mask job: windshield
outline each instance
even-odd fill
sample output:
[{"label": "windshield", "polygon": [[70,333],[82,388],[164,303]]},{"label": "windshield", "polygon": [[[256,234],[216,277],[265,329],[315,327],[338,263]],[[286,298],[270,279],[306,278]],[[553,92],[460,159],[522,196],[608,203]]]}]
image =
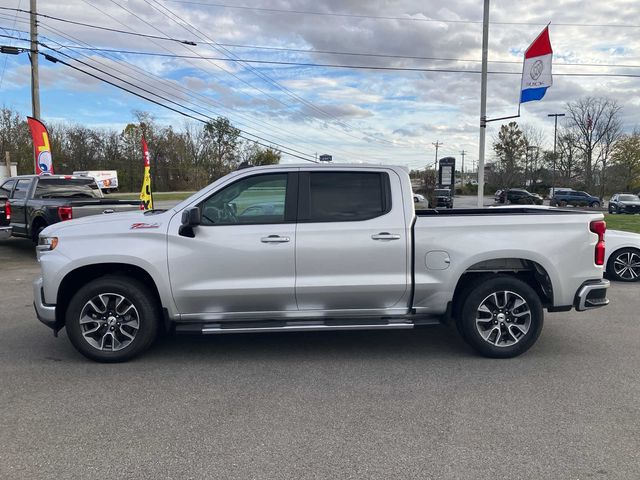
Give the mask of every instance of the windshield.
[{"label": "windshield", "polygon": [[637,195],[633,195],[630,194],[626,195],[620,195],[619,197],[619,201],[636,201],[636,202],[640,201],[640,199]]},{"label": "windshield", "polygon": [[39,178],[34,198],[102,198],[101,193],[95,181],[91,178],[80,178],[76,179],[58,178]]},{"label": "windshield", "polygon": [[436,189],[435,192],[436,196],[449,196],[450,194],[450,190],[446,189]]}]

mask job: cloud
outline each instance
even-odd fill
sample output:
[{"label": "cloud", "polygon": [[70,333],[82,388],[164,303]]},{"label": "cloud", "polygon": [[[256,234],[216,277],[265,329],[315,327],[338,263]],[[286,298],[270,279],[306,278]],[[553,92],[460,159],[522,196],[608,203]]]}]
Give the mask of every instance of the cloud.
[{"label": "cloud", "polygon": [[[455,155],[463,149],[477,157],[480,77],[477,73],[391,72],[251,64],[251,68],[236,62],[118,55],[106,59],[100,52],[82,51],[91,63],[100,60],[106,70],[210,115],[223,114],[248,129],[254,128],[309,151],[341,151],[333,158],[366,159],[422,165],[433,141],[440,139],[445,155]],[[137,0],[122,3],[131,13],[110,2],[72,0],[65,2],[42,2],[41,12],[82,22],[198,42],[196,48],[169,41],[140,38],[73,25],[43,22],[42,34],[61,43],[77,45],[84,42],[93,46],[186,55],[221,56],[312,63],[353,64],[390,67],[435,68],[478,71],[480,67],[482,3],[475,0],[396,1],[376,0],[280,0],[267,6],[287,10],[325,12],[331,16],[270,12],[171,2],[148,3]],[[549,21],[555,61],[554,82],[543,101],[523,104],[520,121],[542,128],[550,140],[553,127],[546,114],[562,112],[567,102],[586,95],[607,95],[625,106],[621,115],[627,129],[636,127],[640,116],[640,82],[635,78],[561,76],[565,73],[630,73],[634,68],[577,65],[639,64],[640,41],[634,28],[597,26],[604,24],[627,25],[640,16],[640,3],[620,0],[588,4],[577,0],[540,0],[534,10],[524,2],[492,2],[489,57],[490,63],[491,71],[517,74],[490,74],[488,86],[488,116],[495,117],[516,114],[519,91],[522,52]],[[53,91],[95,93],[95,103],[105,95],[120,99],[128,95],[62,66],[41,62],[42,97]],[[4,102],[14,91],[24,95],[29,76],[28,65],[9,63],[0,97]],[[309,53],[220,46],[215,43],[227,43],[329,51],[335,53]],[[336,52],[353,52],[448,59],[438,60],[344,55]],[[68,116],[82,115],[79,105],[68,103]],[[62,26],[66,39],[45,28]],[[365,18],[368,16],[404,17],[411,20]],[[442,19],[477,22],[463,23],[432,21]],[[489,124],[489,136],[499,125]],[[62,50],[77,57],[79,51]],[[149,110],[163,111],[149,105]]]}]

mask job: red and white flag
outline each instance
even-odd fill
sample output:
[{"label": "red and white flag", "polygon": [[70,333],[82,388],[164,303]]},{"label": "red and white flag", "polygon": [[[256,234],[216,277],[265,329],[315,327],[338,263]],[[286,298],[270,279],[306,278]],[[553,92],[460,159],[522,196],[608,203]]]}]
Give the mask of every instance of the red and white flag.
[{"label": "red and white flag", "polygon": [[48,133],[46,128],[42,122],[32,117],[27,117],[29,127],[32,135],[34,148],[34,154],[35,172],[37,175],[46,174],[53,174],[54,172]]}]

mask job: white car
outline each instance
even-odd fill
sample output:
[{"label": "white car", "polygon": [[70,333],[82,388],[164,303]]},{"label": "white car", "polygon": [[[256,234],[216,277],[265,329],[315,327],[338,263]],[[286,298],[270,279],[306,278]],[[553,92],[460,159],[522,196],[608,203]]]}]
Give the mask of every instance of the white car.
[{"label": "white car", "polygon": [[614,230],[607,230],[605,234],[606,255],[605,262],[607,275],[611,278],[616,280],[628,282],[638,281],[640,278],[640,234]]},{"label": "white car", "polygon": [[429,205],[428,199],[421,194],[415,193],[413,193],[414,204],[415,203],[420,204],[424,204],[428,209]]}]

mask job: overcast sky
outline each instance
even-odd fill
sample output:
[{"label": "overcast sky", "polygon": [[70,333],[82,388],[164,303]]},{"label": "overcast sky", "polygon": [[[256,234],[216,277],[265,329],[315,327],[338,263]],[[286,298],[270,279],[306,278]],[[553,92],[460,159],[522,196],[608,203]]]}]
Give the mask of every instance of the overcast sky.
[{"label": "overcast sky", "polygon": [[[62,53],[47,52],[101,77],[106,75],[63,56],[62,52],[166,98],[158,100],[200,118],[223,115],[249,134],[307,155],[330,153],[336,161],[382,162],[420,168],[433,164],[435,151],[432,142],[441,141],[439,156],[456,156],[465,149],[467,170],[477,161],[480,88],[480,71],[482,2],[478,0],[397,1],[311,0],[221,0],[214,5],[212,0],[38,0],[39,13],[70,20],[170,38],[192,40],[197,46],[94,29],[41,17],[41,40]],[[554,84],[542,101],[523,104],[521,122],[543,129],[549,147],[553,143],[553,122],[546,114],[563,112],[565,103],[587,95],[611,97],[622,104],[625,129],[632,130],[640,125],[640,78],[603,76],[579,77],[560,74],[640,74],[640,3],[635,0],[586,1],[542,0],[536,2],[492,1],[490,13],[489,71],[517,74],[489,74],[488,117],[516,114],[523,51],[549,21],[554,58]],[[64,66],[41,59],[41,112],[43,119],[120,129],[133,119],[132,110],[151,111],[159,123],[181,127],[188,119]],[[24,56],[0,56],[0,104],[31,114],[28,59]],[[304,63],[453,70],[461,72],[392,71],[230,62],[228,58]],[[22,36],[28,29],[27,14],[0,9],[0,34]],[[92,47],[193,56],[197,58],[157,57],[64,48],[59,45]],[[29,9],[29,0],[0,0],[0,7]],[[500,124],[489,126],[487,156],[491,156],[491,142]],[[28,45],[23,42],[0,37],[0,44]],[[344,53],[386,55],[390,57],[350,55]],[[318,50],[334,53],[302,52],[293,50]],[[132,90],[137,87],[111,80]]]}]

